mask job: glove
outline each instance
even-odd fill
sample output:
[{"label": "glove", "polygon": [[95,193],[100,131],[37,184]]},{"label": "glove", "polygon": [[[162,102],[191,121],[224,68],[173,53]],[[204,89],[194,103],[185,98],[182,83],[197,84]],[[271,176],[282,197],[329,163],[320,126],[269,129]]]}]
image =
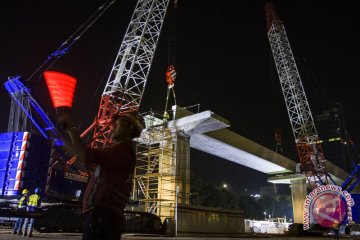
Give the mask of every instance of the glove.
[{"label": "glove", "polygon": [[62,130],[68,130],[72,128],[76,128],[74,123],[69,113],[65,112],[64,113],[60,113],[57,117],[57,123],[58,127]]}]

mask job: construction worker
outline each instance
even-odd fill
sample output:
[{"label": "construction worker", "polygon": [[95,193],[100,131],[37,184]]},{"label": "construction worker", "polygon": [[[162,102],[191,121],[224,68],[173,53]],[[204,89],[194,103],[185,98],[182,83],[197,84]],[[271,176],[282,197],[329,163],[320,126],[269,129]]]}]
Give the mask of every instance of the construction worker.
[{"label": "construction worker", "polygon": [[125,112],[114,116],[110,124],[111,130],[111,141],[101,149],[97,148],[86,148],[78,134],[68,114],[63,114],[57,118],[61,129],[66,131],[69,136],[70,140],[65,143],[68,149],[73,151],[77,155],[77,159],[84,162],[89,168],[91,172],[91,177],[88,182],[83,199],[83,208],[82,213],[84,224],[83,240],[98,240],[102,239],[111,240],[120,240],[124,223],[124,209],[129,197],[132,183],[136,160],[135,154],[131,139],[139,137],[145,125],[143,118],[136,112]]},{"label": "construction worker", "polygon": [[[23,189],[22,194],[22,196],[17,207],[17,210],[25,212],[26,210],[27,205],[28,201],[28,196],[29,192],[27,189]],[[21,235],[22,233],[22,228],[24,221],[25,218],[23,217],[19,217],[16,222],[13,229],[13,234],[16,234]]]},{"label": "construction worker", "polygon": [[[27,208],[27,212],[34,212],[40,209],[41,203],[41,199],[40,194],[41,190],[38,186],[34,191],[34,194],[30,195],[29,198]],[[26,218],[25,221],[23,229],[23,236],[31,237],[32,235],[33,228],[35,221],[35,219],[33,218]]]}]

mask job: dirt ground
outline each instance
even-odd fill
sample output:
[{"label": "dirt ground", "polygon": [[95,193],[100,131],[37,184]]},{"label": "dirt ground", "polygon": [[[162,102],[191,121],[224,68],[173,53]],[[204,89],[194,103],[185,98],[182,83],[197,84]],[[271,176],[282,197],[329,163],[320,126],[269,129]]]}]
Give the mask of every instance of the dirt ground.
[{"label": "dirt ground", "polygon": [[[202,240],[206,239],[219,240],[237,240],[235,239],[244,240],[250,239],[265,240],[309,240],[313,239],[320,240],[325,240],[336,239],[333,237],[299,237],[277,236],[246,236],[239,238],[229,238],[207,237],[169,237],[149,235],[144,235],[124,234],[122,238],[124,240],[155,240],[159,239],[164,240]],[[38,240],[50,239],[63,240],[81,240],[81,233],[41,233],[35,232],[31,239]],[[30,239],[25,237],[12,234],[11,229],[0,229],[0,240],[11,240]],[[349,239],[347,240],[355,239],[359,240],[360,238],[344,237],[340,239]]]}]

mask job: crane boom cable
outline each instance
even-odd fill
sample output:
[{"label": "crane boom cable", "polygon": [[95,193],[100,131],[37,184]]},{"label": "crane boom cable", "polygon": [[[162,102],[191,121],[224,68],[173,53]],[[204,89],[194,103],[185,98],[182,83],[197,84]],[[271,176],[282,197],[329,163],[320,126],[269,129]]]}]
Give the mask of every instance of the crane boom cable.
[{"label": "crane boom cable", "polygon": [[[31,86],[35,84],[37,80],[41,78],[43,72],[48,69],[60,59],[63,55],[67,53],[72,46],[79,40],[81,36],[85,34],[90,27],[103,15],[116,0],[109,0],[98,8],[96,12],[92,15],[63,42],[54,52],[50,54],[44,62],[25,80]],[[34,77],[39,74],[38,78],[34,79]]]},{"label": "crane boom cable", "polygon": [[[28,86],[30,92],[30,87],[34,86],[38,80],[42,77],[42,73],[46,70],[50,68],[55,63],[66,53],[67,53],[72,46],[109,8],[116,0],[110,0],[100,6],[94,14],[93,14],[73,33],[52,53],[48,56],[46,60],[27,78],[25,82]],[[31,115],[32,113],[30,105],[31,99],[31,95],[27,94],[20,90],[19,92],[11,94],[11,106],[9,118],[9,123],[8,128],[12,131],[25,131],[26,123],[28,119],[22,112],[24,110],[27,114]],[[9,79],[8,84],[14,86],[21,85],[19,77]],[[43,131],[38,126],[34,120],[30,116],[30,119],[40,132]],[[44,112],[40,106],[38,106],[32,110],[40,111]],[[21,121],[24,127],[20,128],[18,126]],[[35,79],[33,78],[37,75],[40,75]],[[33,125],[29,125],[30,129]]]},{"label": "crane boom cable", "polygon": [[175,87],[176,73],[174,65],[175,65],[176,55],[176,12],[177,4],[178,4],[177,0],[176,0],[169,2],[169,6],[167,15],[168,21],[167,20],[168,40],[168,49],[167,47],[168,55],[168,66],[166,72],[167,91],[165,107],[163,115],[164,119],[167,120],[171,117],[170,116],[168,112],[168,108],[170,92],[172,92],[173,99],[174,103],[174,105],[177,105],[176,100]]}]

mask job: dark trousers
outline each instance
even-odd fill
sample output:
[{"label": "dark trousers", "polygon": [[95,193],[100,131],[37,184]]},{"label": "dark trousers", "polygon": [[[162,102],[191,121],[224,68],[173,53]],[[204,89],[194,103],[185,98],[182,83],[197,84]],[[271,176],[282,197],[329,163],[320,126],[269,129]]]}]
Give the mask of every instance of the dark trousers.
[{"label": "dark trousers", "polygon": [[25,219],[23,218],[18,218],[14,226],[13,231],[14,235],[16,233],[20,235],[22,233],[22,229],[23,225]]},{"label": "dark trousers", "polygon": [[121,238],[123,222],[123,216],[120,217],[116,215],[110,210],[102,208],[95,208],[95,209],[83,215],[84,227],[82,240],[120,240]]},{"label": "dark trousers", "polygon": [[27,235],[30,235],[31,236],[33,231],[35,220],[34,218],[25,218],[25,220],[23,228],[23,233]]}]

